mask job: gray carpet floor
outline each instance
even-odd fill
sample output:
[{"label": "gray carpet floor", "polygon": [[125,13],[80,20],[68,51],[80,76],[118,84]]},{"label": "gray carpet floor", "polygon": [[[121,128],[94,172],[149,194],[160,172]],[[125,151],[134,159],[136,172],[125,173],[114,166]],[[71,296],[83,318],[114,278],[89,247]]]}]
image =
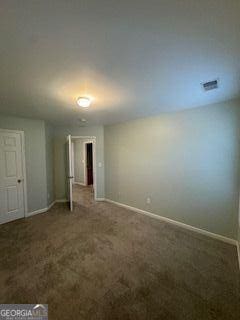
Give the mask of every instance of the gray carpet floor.
[{"label": "gray carpet floor", "polygon": [[0,303],[47,303],[49,307],[49,319],[103,320],[154,319],[174,320],[178,319],[187,320],[240,320],[239,277],[236,248],[235,247],[154,219],[138,214],[105,202],[97,203],[93,201],[91,189],[78,187],[74,189],[75,210],[70,214],[65,204],[56,204],[49,212],[0,226]]}]

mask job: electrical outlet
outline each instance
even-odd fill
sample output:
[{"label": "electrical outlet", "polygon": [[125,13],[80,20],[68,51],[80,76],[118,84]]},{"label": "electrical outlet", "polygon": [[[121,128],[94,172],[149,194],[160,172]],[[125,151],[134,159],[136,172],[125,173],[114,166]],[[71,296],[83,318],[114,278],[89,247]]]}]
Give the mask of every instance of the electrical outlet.
[{"label": "electrical outlet", "polygon": [[151,198],[149,197],[147,197],[146,202],[148,204],[152,203],[151,202]]}]

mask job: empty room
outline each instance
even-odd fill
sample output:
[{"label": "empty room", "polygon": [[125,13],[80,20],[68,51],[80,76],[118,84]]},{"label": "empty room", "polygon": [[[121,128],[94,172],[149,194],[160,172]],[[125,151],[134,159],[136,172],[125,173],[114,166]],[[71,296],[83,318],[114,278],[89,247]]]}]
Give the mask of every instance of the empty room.
[{"label": "empty room", "polygon": [[0,0],[0,283],[0,319],[9,320],[232,320],[240,320],[240,75],[240,0],[234,0],[21,0]]}]

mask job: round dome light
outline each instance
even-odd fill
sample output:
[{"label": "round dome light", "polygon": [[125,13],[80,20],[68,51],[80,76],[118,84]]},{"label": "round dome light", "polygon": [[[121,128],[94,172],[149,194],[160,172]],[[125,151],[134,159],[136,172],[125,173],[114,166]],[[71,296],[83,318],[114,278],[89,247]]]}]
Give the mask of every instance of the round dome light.
[{"label": "round dome light", "polygon": [[77,100],[77,104],[81,107],[85,108],[89,107],[91,103],[91,99],[87,97],[79,97]]}]

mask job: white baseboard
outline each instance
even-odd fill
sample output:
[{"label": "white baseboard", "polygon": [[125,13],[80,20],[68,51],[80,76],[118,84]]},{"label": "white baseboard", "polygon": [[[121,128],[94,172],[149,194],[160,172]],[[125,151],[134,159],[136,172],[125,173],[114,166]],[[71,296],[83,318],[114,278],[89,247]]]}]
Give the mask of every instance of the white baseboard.
[{"label": "white baseboard", "polygon": [[86,184],[79,182],[74,182],[73,184],[84,186],[86,186]]},{"label": "white baseboard", "polygon": [[26,217],[30,217],[38,214],[46,212],[51,209],[54,205],[56,203],[64,203],[68,201],[67,199],[58,199],[54,201],[48,206],[48,207],[36,210],[37,211],[30,212],[26,214]]},{"label": "white baseboard", "polygon": [[37,210],[27,213],[26,216],[26,217],[30,217],[38,214],[46,212],[48,209],[49,208],[45,208]]},{"label": "white baseboard", "polygon": [[49,210],[53,207],[56,202],[57,201],[53,201],[48,207],[47,209]]},{"label": "white baseboard", "polygon": [[[224,242],[233,245],[237,247],[238,260],[239,264],[239,270],[240,268],[240,245],[238,241],[221,235],[217,234],[198,228],[194,227],[190,225],[167,218],[147,211],[134,207],[105,198],[97,198],[94,200],[99,201],[105,201],[138,213],[143,214],[152,218],[156,219],[173,224],[182,228],[184,228],[198,233]],[[68,201],[67,199],[58,199],[53,202],[46,208],[40,209],[29,213],[25,216],[28,217],[33,216],[37,214],[43,213],[49,210],[56,203],[64,203]]]},{"label": "white baseboard", "polygon": [[105,201],[107,199],[103,198],[95,198],[95,201]]},{"label": "white baseboard", "polygon": [[53,201],[48,207],[41,209],[36,210],[32,212],[27,213],[26,216],[27,217],[33,216],[38,214],[46,212],[51,209],[51,208],[55,203],[55,201]]},{"label": "white baseboard", "polygon": [[64,203],[69,201],[66,199],[58,199],[54,201],[56,202],[54,203]]},{"label": "white baseboard", "polygon": [[230,238],[217,234],[208,231],[180,222],[161,216],[144,210],[121,203],[109,199],[105,199],[105,201],[109,202],[121,207],[128,209],[137,213],[143,214],[156,219],[173,224],[178,226],[189,230],[194,231],[203,235],[222,241],[229,244],[237,246],[238,242],[234,239]]}]

